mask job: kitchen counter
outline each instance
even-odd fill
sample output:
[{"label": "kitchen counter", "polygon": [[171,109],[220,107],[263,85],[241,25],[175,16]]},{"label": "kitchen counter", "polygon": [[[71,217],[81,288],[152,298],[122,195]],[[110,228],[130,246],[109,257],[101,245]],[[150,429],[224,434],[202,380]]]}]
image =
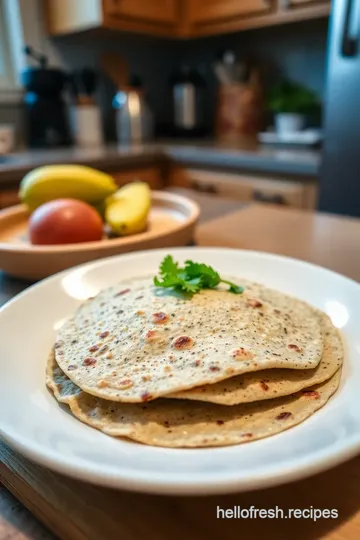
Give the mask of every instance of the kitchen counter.
[{"label": "kitchen counter", "polygon": [[116,169],[145,166],[173,162],[190,167],[199,167],[226,170],[298,177],[303,181],[307,179],[313,180],[318,176],[321,160],[321,154],[319,150],[288,149],[260,146],[253,142],[244,142],[235,144],[223,143],[215,141],[187,141],[174,142],[169,141],[129,146],[106,145],[102,147],[90,148],[72,148],[48,150],[31,150],[15,153],[4,158],[0,163],[0,186],[9,187],[17,185],[24,174],[33,168],[44,164],[63,163],[77,163],[91,166],[109,171]]}]

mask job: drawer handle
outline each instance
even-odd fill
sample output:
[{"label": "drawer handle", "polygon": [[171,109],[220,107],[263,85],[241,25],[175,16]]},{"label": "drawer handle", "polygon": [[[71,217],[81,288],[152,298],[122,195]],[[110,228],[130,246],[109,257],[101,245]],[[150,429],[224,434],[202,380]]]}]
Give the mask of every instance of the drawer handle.
[{"label": "drawer handle", "polygon": [[196,182],[197,181],[192,181],[191,185],[192,189],[193,189],[199,192],[213,194],[219,193],[218,192],[216,188],[213,184],[204,184]]},{"label": "drawer handle", "polygon": [[261,202],[275,204],[286,205],[288,204],[283,195],[279,194],[267,194],[260,191],[254,191],[253,194],[253,200]]}]

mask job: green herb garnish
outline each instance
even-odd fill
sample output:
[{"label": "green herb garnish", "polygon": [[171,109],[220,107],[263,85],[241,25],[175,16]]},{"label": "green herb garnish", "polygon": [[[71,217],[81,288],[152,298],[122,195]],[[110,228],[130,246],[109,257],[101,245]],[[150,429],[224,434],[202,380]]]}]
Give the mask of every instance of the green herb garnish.
[{"label": "green herb garnish", "polygon": [[154,278],[154,283],[156,287],[170,288],[178,291],[182,291],[191,294],[197,293],[202,289],[215,289],[221,282],[229,286],[228,291],[232,293],[239,294],[243,293],[243,288],[230,281],[222,279],[219,274],[210,266],[200,263],[195,263],[190,260],[186,261],[184,267],[180,267],[178,263],[174,261],[172,256],[168,255],[163,260],[160,265],[160,280],[156,275]]}]

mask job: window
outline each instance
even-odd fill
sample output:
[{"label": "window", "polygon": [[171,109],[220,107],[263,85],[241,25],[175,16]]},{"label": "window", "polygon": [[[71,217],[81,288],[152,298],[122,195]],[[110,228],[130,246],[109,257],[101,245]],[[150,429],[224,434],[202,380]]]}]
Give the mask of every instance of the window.
[{"label": "window", "polygon": [[10,50],[10,42],[9,38],[7,25],[5,21],[5,5],[3,1],[4,0],[0,0],[0,90],[9,90],[15,87],[15,83],[16,83],[12,66]]},{"label": "window", "polygon": [[23,92],[20,80],[20,74],[27,64],[23,50],[25,44],[32,45],[35,49],[44,53],[51,57],[52,61],[56,58],[46,38],[44,30],[42,0],[0,0],[0,103],[5,102],[17,102],[22,99]]}]

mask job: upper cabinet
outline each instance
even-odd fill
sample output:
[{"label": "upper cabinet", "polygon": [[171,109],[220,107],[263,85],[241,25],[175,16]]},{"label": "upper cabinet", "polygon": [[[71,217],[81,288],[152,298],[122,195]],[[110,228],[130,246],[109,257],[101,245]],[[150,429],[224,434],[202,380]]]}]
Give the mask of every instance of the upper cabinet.
[{"label": "upper cabinet", "polygon": [[190,37],[195,36],[225,33],[250,28],[275,25],[290,22],[325,16],[330,13],[330,0],[188,0],[186,7],[187,32]]},{"label": "upper cabinet", "polygon": [[143,21],[149,23],[169,25],[175,25],[177,22],[178,13],[176,0],[153,0],[150,2],[147,0],[105,0],[104,5],[104,11],[106,16],[117,18],[121,18],[138,21]]},{"label": "upper cabinet", "polygon": [[154,33],[167,35],[171,36],[177,33],[179,17],[179,9],[181,0],[103,0],[103,8],[104,26],[147,33]]},{"label": "upper cabinet", "polygon": [[45,0],[47,26],[50,34],[56,35],[100,28],[110,28],[143,33],[173,36],[178,33],[181,4],[183,0]]},{"label": "upper cabinet", "polygon": [[330,12],[330,0],[45,0],[49,34],[56,35],[82,31],[98,28],[108,28],[173,37],[189,38],[203,35],[218,34],[249,28],[274,25],[293,21],[325,16]]},{"label": "upper cabinet", "polygon": [[271,8],[271,0],[222,0],[221,2],[218,0],[193,0],[189,2],[189,8],[188,13],[190,24],[216,23],[237,17],[241,17],[268,12]]},{"label": "upper cabinet", "polygon": [[188,0],[187,13],[188,28],[190,35],[194,35],[225,32],[243,28],[247,20],[252,19],[256,20],[260,17],[270,13],[274,8],[275,0]]}]

